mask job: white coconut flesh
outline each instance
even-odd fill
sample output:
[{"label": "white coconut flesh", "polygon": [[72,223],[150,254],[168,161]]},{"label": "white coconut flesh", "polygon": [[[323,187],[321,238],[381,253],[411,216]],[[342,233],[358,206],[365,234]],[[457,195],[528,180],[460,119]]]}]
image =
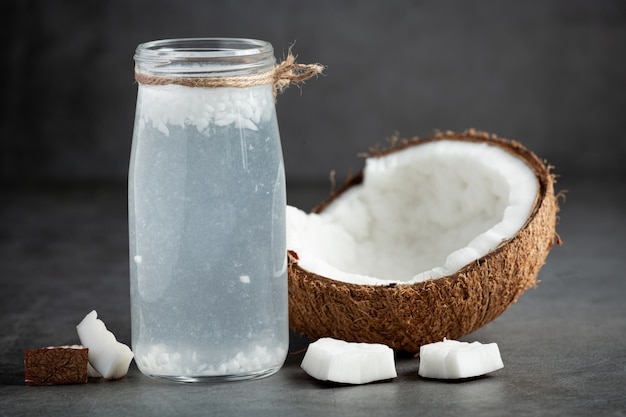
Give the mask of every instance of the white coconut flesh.
[{"label": "white coconut flesh", "polygon": [[420,362],[418,372],[421,377],[439,379],[457,379],[477,377],[495,371],[504,367],[497,343],[483,344],[479,342],[471,343],[444,339],[443,341],[420,346]]},{"label": "white coconut flesh", "polygon": [[366,159],[362,183],[351,187],[334,200],[319,213],[306,213],[290,205],[287,211],[287,246],[298,255],[298,264],[302,269],[339,281],[356,284],[385,285],[392,283],[412,283],[449,275],[498,247],[501,243],[513,237],[526,224],[537,197],[538,183],[535,173],[524,161],[499,147],[485,143],[451,140],[439,140]]},{"label": "white coconut flesh", "polygon": [[301,368],[311,376],[319,380],[339,383],[356,384],[362,384],[395,378],[397,374],[395,366],[394,353],[390,347],[382,344],[348,342],[332,338],[322,338],[310,344],[301,364]]},{"label": "white coconut flesh", "polygon": [[90,374],[95,377],[98,374],[107,379],[118,379],[124,377],[127,373],[131,362],[134,356],[130,348],[126,345],[117,341],[113,333],[109,331],[104,323],[99,319],[95,310],[92,310],[77,326],[77,332],[83,346],[89,348],[88,358],[89,362],[96,372]]}]

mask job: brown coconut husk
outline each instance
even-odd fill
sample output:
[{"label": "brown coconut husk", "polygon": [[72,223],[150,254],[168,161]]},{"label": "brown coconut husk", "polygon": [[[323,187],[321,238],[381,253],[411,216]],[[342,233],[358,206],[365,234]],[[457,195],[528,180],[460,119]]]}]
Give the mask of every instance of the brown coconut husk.
[{"label": "brown coconut husk", "polygon": [[[383,151],[374,150],[369,154],[376,157],[399,151],[408,147],[443,139],[487,143],[500,147],[526,162],[535,173],[539,184],[536,201],[525,225],[512,237],[494,250],[451,275],[412,284],[391,284],[386,286],[360,285],[341,282],[302,269],[298,264],[297,254],[290,250],[288,266],[290,327],[312,339],[331,337],[353,342],[383,343],[397,350],[419,352],[420,346],[447,338],[456,339],[474,331],[495,319],[514,303],[525,290],[536,286],[538,273],[554,243],[561,243],[556,231],[558,206],[554,191],[555,177],[548,166],[533,153],[517,142],[472,130],[462,133],[445,132],[431,138],[404,140]],[[320,212],[349,188],[363,181],[362,171],[313,211]]]}]

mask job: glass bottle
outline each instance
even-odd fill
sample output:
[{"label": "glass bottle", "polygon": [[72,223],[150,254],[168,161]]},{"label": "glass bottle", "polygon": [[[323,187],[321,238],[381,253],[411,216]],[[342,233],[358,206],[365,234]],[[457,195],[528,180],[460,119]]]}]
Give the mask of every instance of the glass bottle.
[{"label": "glass bottle", "polygon": [[148,42],[138,46],[134,57],[138,90],[129,174],[129,222],[132,342],[136,362],[141,372],[149,376],[184,382],[249,379],[271,375],[280,369],[286,357],[288,346],[287,270],[285,217],[286,197],[283,159],[274,102],[274,86],[270,80],[275,61],[271,44],[257,39],[176,39]]}]

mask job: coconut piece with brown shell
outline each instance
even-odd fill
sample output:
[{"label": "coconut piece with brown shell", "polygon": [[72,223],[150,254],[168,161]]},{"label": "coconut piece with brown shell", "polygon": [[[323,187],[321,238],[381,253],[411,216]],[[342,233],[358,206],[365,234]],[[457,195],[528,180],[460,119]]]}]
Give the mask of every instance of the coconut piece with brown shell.
[{"label": "coconut piece with brown shell", "polygon": [[527,289],[536,285],[536,277],[558,237],[555,230],[558,207],[554,191],[554,178],[549,167],[534,154],[517,142],[472,130],[462,133],[445,132],[430,138],[398,141],[389,149],[374,152],[365,161],[365,168],[309,214],[290,206],[287,215],[290,327],[311,338],[330,337],[353,342],[382,343],[399,350],[418,352],[421,345],[441,340],[459,338],[481,327],[501,314]]}]

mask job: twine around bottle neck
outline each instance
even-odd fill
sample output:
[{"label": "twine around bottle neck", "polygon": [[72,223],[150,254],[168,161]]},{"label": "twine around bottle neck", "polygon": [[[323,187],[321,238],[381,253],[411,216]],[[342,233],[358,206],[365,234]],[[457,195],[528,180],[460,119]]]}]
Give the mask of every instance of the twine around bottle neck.
[{"label": "twine around bottle neck", "polygon": [[285,60],[274,66],[272,70],[259,74],[225,77],[169,77],[150,75],[135,71],[135,79],[139,84],[148,85],[166,85],[173,84],[190,87],[199,88],[208,88],[231,87],[242,88],[268,84],[272,84],[274,100],[279,92],[280,93],[292,84],[300,84],[312,77],[320,74],[324,70],[324,66],[317,64],[299,64],[295,62],[295,58],[290,52]]}]

